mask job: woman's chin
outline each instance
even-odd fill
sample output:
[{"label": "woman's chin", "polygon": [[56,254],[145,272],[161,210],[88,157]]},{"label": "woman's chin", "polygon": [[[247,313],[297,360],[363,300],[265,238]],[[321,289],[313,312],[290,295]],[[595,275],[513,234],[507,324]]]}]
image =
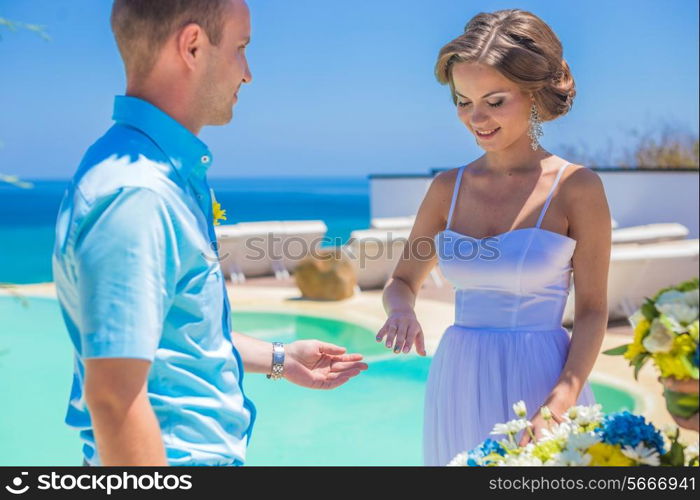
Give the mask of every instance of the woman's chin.
[{"label": "woman's chin", "polygon": [[478,146],[483,150],[489,152],[495,152],[504,149],[497,144],[488,143],[486,144],[483,143],[477,142]]}]

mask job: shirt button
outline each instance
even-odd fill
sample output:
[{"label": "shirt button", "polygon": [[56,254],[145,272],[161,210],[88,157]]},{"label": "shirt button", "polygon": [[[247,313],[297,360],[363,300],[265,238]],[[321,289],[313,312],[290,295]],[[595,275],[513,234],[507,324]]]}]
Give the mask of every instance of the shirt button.
[{"label": "shirt button", "polygon": [[205,155],[201,157],[201,162],[204,164],[208,164],[211,160],[210,156],[206,155]]}]

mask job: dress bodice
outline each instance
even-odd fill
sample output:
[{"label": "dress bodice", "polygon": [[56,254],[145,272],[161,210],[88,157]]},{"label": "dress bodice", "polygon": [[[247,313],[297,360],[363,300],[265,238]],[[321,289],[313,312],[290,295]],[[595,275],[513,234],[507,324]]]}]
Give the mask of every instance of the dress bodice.
[{"label": "dress bodice", "polygon": [[435,236],[440,269],[446,278],[456,289],[455,324],[469,328],[544,330],[560,328],[570,286],[573,253],[577,242],[566,235],[542,229],[540,225],[562,173],[569,164],[560,167],[535,227],[517,229],[486,238],[476,238],[450,230],[450,226],[464,167],[458,172],[446,229]]}]

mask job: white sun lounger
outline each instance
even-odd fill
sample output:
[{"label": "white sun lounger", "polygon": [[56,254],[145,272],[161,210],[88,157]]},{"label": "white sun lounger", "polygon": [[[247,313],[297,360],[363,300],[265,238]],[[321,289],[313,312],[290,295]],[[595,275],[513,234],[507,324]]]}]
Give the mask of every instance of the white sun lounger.
[{"label": "white sun lounger", "polygon": [[665,241],[680,240],[687,238],[689,234],[688,228],[682,224],[674,223],[653,223],[655,224],[640,225],[614,229],[612,232],[612,244],[631,243],[635,243],[642,244]]},{"label": "white sun lounger", "polygon": [[273,274],[273,262],[271,258],[272,236],[282,231],[281,221],[268,221],[266,222],[248,222],[231,225],[216,226],[216,230],[221,267],[225,276],[230,278],[233,283],[245,281],[246,277],[264,276]]},{"label": "white sun lounger", "polygon": [[[646,244],[636,244],[614,245],[612,249],[608,283],[608,298],[609,320],[625,319],[641,305],[645,297],[651,297],[661,289],[698,276],[698,271],[700,248],[700,239],[687,239]],[[564,313],[564,323],[569,325],[573,322],[574,316],[575,290],[573,286]]]},{"label": "white sun lounger", "polygon": [[415,216],[408,216],[406,217],[380,217],[371,219],[371,229],[387,230],[392,229],[411,229],[415,221]]},{"label": "white sun lounger", "polygon": [[225,276],[230,278],[232,282],[244,282],[247,277],[265,276],[274,274],[278,279],[289,277],[289,272],[294,270],[300,261],[308,255],[311,250],[317,248],[328,229],[323,221],[316,221],[281,221],[247,222],[231,225],[217,226],[216,230],[221,266]]},{"label": "white sun lounger", "polygon": [[322,243],[327,231],[327,225],[321,220],[314,220],[310,221],[282,221],[279,232],[275,234],[279,238],[275,238],[275,253],[273,261],[276,267],[282,267],[277,273],[279,277],[288,277],[290,272],[294,271],[300,262],[310,254],[317,251]]},{"label": "white sun lounger", "polygon": [[395,267],[403,255],[403,249],[410,233],[408,229],[387,230],[370,229],[353,231],[348,242],[342,247],[343,255],[352,263],[357,279],[357,283],[360,289],[372,289],[383,288],[386,283],[393,273]]}]

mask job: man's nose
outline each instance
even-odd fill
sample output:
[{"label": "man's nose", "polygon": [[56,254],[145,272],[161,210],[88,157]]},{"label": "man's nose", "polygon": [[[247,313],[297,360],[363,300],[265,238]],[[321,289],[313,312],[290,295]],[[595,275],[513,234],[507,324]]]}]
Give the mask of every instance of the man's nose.
[{"label": "man's nose", "polygon": [[246,63],[246,65],[243,80],[244,83],[251,83],[253,78],[250,69],[249,65]]}]

